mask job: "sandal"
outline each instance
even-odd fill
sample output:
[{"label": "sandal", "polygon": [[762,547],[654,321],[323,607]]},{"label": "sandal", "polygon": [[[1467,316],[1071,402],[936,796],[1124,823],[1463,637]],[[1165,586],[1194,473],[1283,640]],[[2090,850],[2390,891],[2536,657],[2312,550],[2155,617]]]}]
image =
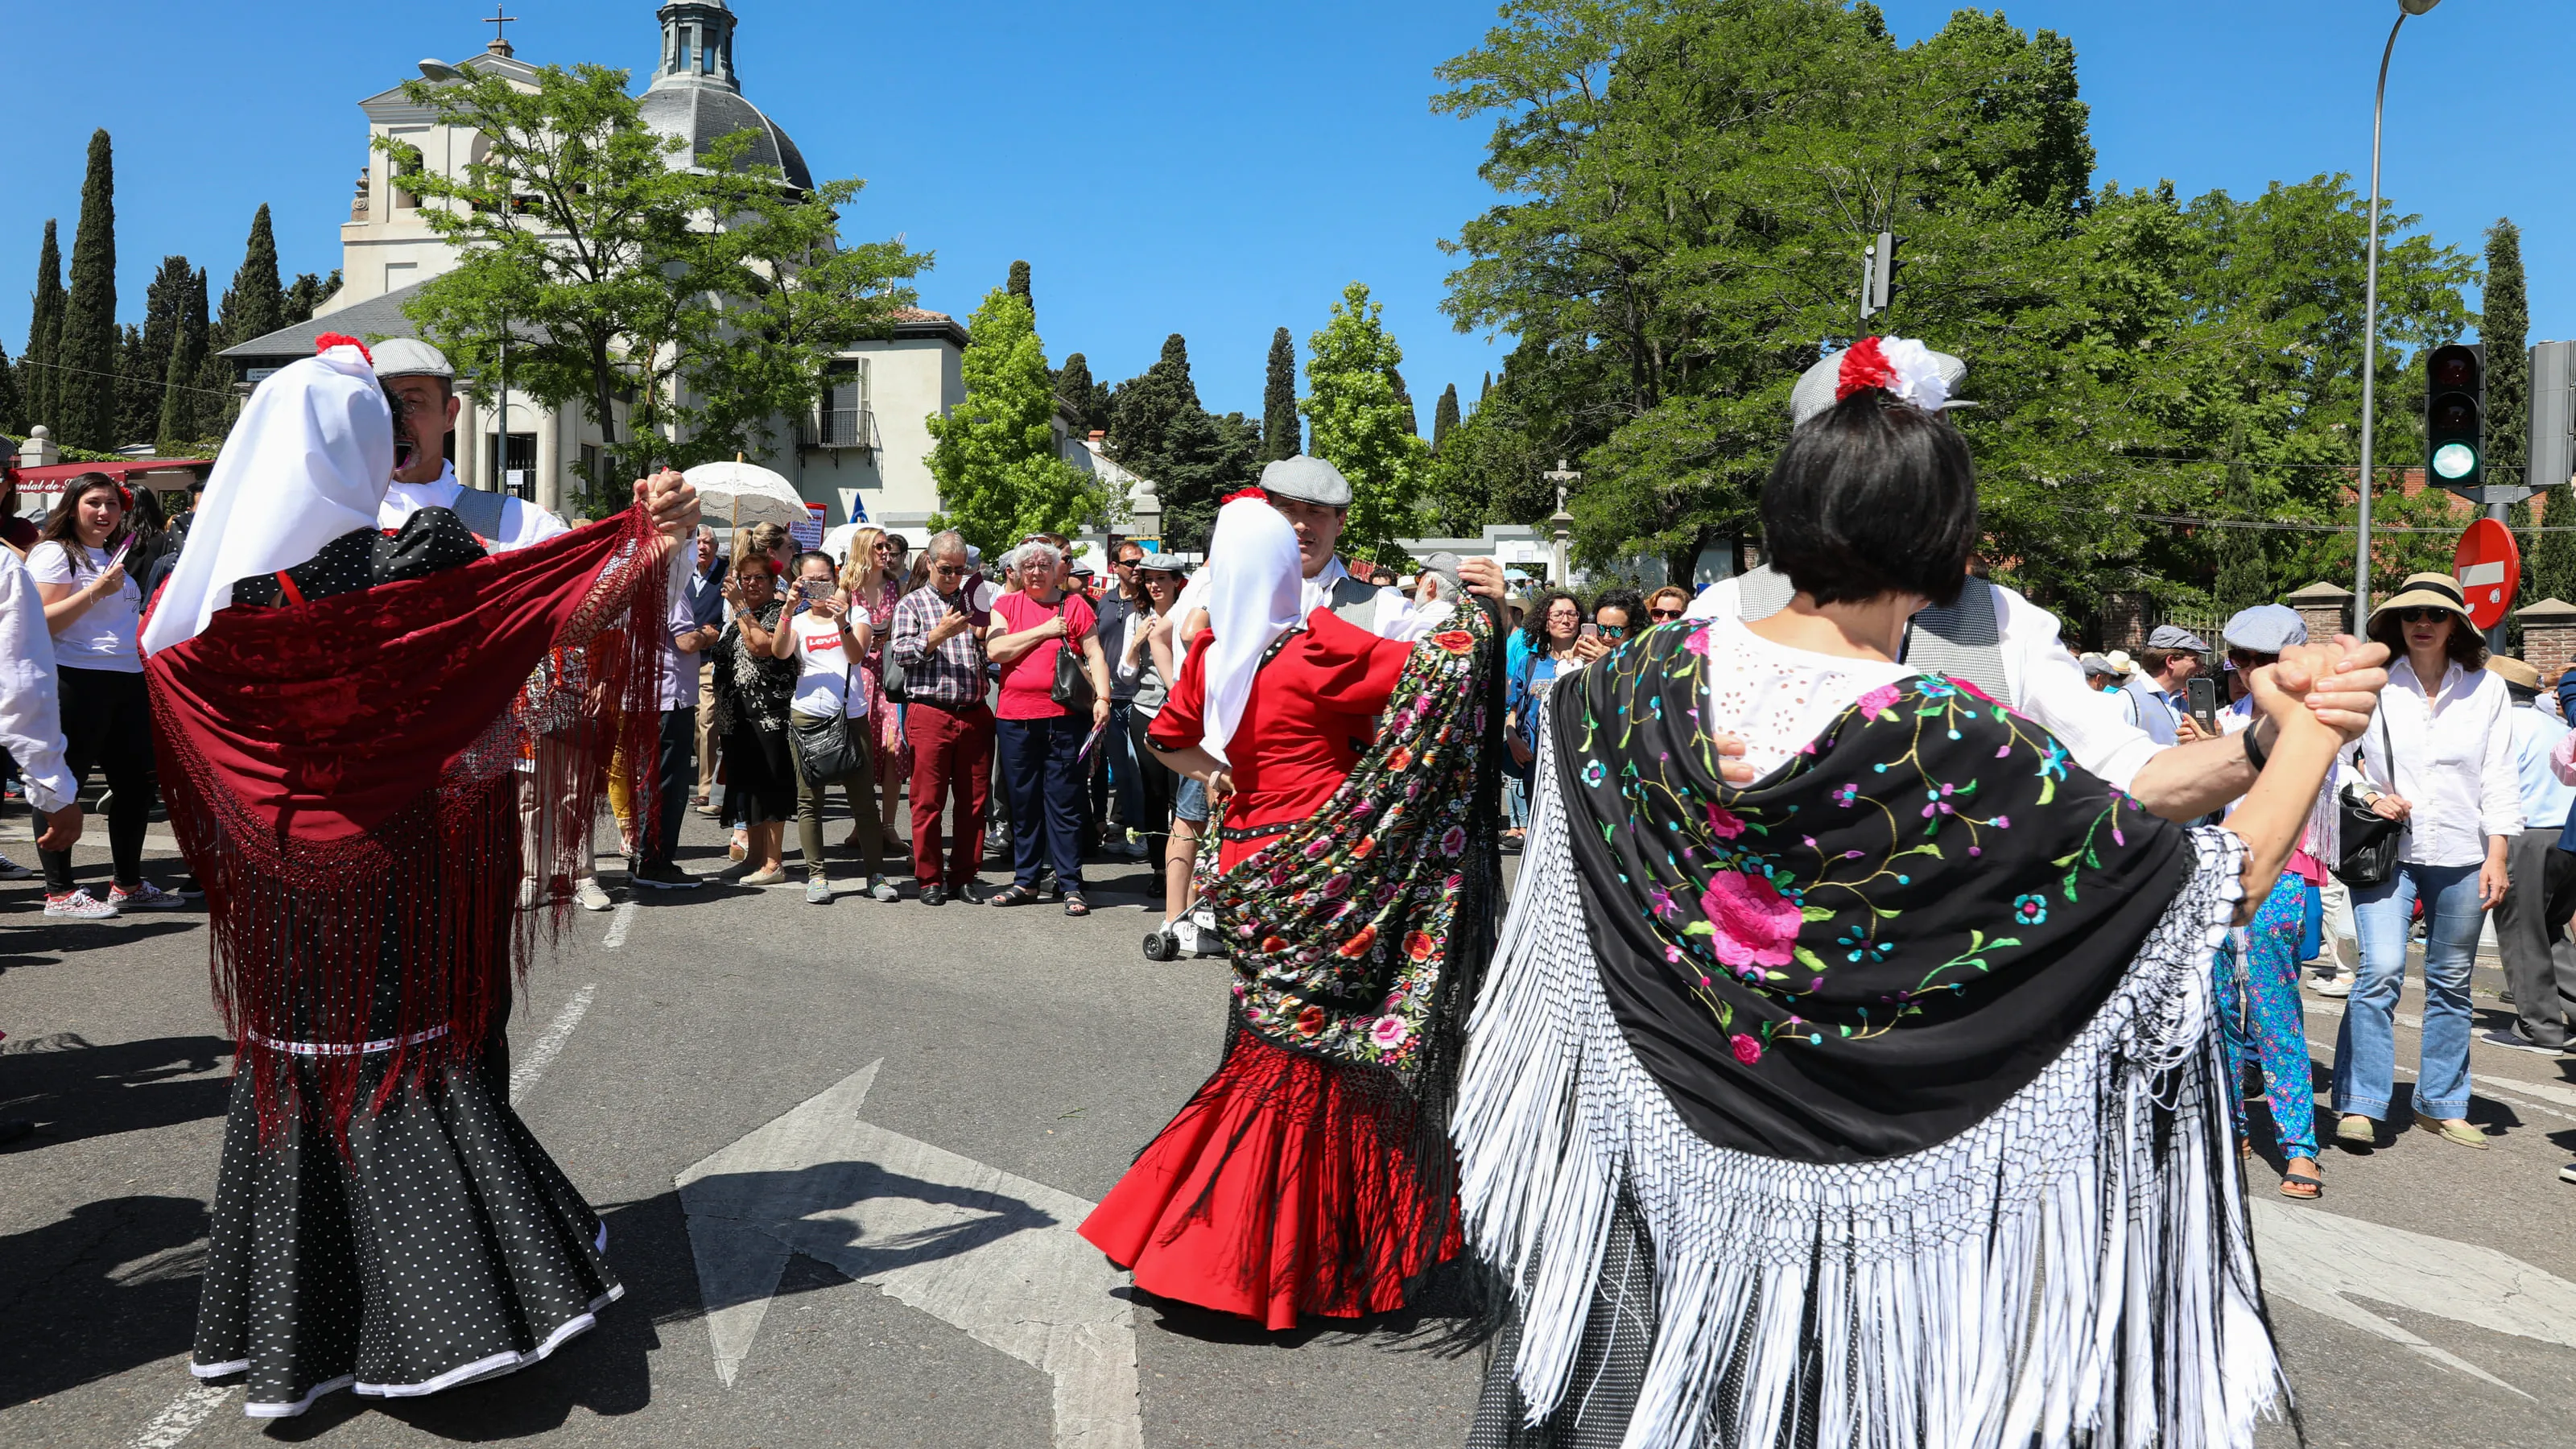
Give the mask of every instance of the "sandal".
[{"label": "sandal", "polygon": [[1090,909],[1082,893],[1077,891],[1066,893],[1064,901],[1064,915],[1071,917],[1083,917],[1090,914]]},{"label": "sandal", "polygon": [[1039,898],[1035,891],[1016,883],[993,894],[985,903],[995,907],[1011,907],[1034,902]]},{"label": "sandal", "polygon": [[2339,1145],[2362,1150],[2375,1149],[2377,1124],[2375,1120],[2361,1114],[2346,1114],[2338,1120],[2334,1132],[2335,1139]]},{"label": "sandal", "polygon": [[2293,1200],[2313,1201],[2321,1197],[2323,1184],[2321,1177],[2312,1169],[2307,1172],[2285,1170],[2281,1177],[2279,1189],[2280,1195]]},{"label": "sandal", "polygon": [[2464,1121],[2451,1122],[2433,1118],[2420,1111],[2413,1115],[2416,1126],[2456,1145],[2483,1150],[2490,1148],[2490,1139],[2487,1133]]}]

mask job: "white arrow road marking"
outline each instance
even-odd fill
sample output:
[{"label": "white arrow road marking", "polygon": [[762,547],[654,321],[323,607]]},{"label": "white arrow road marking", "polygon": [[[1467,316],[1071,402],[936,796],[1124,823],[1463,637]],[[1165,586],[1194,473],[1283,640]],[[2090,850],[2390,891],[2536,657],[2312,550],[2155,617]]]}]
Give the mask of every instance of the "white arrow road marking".
[{"label": "white arrow road marking", "polygon": [[522,1061],[513,1069],[509,1085],[509,1100],[513,1107],[519,1105],[543,1076],[563,1048],[590,1005],[598,988],[597,982],[584,986],[564,1005]]},{"label": "white arrow road marking", "polygon": [[204,1423],[231,1393],[231,1387],[202,1384],[191,1385],[151,1420],[132,1442],[131,1449],[173,1449]]},{"label": "white arrow road marking", "polygon": [[2527,1398],[2532,1396],[2350,1301],[2359,1298],[2546,1343],[2576,1348],[2576,1285],[2499,1251],[2318,1211],[2274,1204],[2257,1198],[2250,1205],[2265,1293],[2405,1346],[2438,1363]]},{"label": "white arrow road marking", "polygon": [[677,1180],[699,1273],[717,1372],[730,1387],[750,1350],[790,1255],[802,1252],[1051,1375],[1056,1449],[1142,1449],[1132,1310],[1117,1291],[1129,1281],[1073,1230],[1094,1204],[862,1121],[858,1116],[881,1059],[686,1170]]}]

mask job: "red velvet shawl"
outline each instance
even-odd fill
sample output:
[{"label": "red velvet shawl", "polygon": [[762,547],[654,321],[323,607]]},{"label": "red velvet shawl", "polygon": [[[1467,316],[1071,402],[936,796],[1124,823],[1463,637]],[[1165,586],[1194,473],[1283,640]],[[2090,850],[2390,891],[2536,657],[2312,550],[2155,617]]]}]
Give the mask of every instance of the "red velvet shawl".
[{"label": "red velvet shawl", "polygon": [[[541,929],[564,921],[568,886],[547,892],[552,911],[519,909],[520,844],[514,764],[526,750],[511,707],[550,648],[580,653],[590,685],[537,759],[536,797],[554,811],[552,839],[586,840],[613,754],[654,759],[669,568],[647,516],[639,507],[543,543],[422,577],[276,608],[226,607],[196,637],[146,658],[163,794],[179,844],[207,894],[215,999],[252,1073],[265,1137],[299,1110],[340,1133],[380,1063],[370,1111],[407,1079],[479,1056]],[[637,771],[639,795],[650,795],[650,771]]]}]

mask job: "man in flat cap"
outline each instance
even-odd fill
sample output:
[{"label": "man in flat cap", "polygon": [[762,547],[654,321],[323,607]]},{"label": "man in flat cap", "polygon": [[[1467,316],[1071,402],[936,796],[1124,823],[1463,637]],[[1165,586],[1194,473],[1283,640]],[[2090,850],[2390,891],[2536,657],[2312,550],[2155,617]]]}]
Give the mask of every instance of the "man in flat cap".
[{"label": "man in flat cap", "polygon": [[2205,642],[2179,625],[2163,624],[2151,632],[2139,672],[2127,685],[2141,699],[2143,727],[2162,744],[2174,744],[2180,737],[2181,722],[2188,714],[2187,682],[2200,672],[2203,656],[2210,652]]},{"label": "man in flat cap", "polygon": [[2576,783],[2566,782],[2554,768],[2555,758],[2569,758],[2567,725],[2537,705],[2542,678],[2534,665],[2507,655],[2491,656],[2486,667],[2504,680],[2512,703],[2507,715],[2526,828],[2507,842],[2508,889],[2494,908],[2493,921],[2517,1020],[2482,1034],[2488,1044],[2550,1055],[2564,1053],[2570,1045],[2570,1016],[2576,1014],[2576,945],[2568,935],[2569,918],[2576,913],[2576,855],[2563,848],[2576,804]]},{"label": "man in flat cap", "polygon": [[372,347],[373,369],[397,409],[398,435],[412,445],[406,461],[401,455],[380,508],[379,527],[397,530],[420,507],[450,508],[495,553],[521,548],[568,531],[563,519],[508,494],[464,489],[443,449],[460,411],[451,364],[438,348],[417,338],[389,338]]},{"label": "man in flat cap", "polygon": [[[1329,608],[1347,620],[1389,639],[1410,639],[1423,631],[1412,602],[1399,590],[1355,577],[1335,553],[1352,498],[1350,483],[1330,462],[1301,454],[1267,464],[1259,484],[1265,499],[1290,523],[1299,543],[1306,609]],[[1500,600],[1503,591],[1501,565],[1489,558],[1459,560],[1456,576],[1469,592]],[[1192,600],[1182,600],[1184,617]]]}]

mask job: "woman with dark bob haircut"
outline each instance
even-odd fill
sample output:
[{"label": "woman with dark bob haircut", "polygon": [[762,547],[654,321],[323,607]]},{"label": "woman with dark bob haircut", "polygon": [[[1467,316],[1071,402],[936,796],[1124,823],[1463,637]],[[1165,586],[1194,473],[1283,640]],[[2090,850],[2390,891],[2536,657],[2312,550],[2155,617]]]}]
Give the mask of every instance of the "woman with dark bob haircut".
[{"label": "woman with dark bob haircut", "polygon": [[1771,471],[1759,502],[1771,563],[1817,605],[1864,601],[1884,595],[1907,595],[1942,606],[1955,602],[1979,536],[1975,476],[1965,441],[1945,415],[1896,402],[1875,388],[1852,394],[1796,430]]},{"label": "woman with dark bob haircut", "polygon": [[1870,338],[1827,363],[1760,499],[1772,562],[1796,590],[1778,613],[1648,628],[1555,681],[1541,725],[1524,866],[1473,1015],[1451,1122],[1470,1237],[1515,1300],[1493,1355],[1470,1449],[1567,1442],[1918,1446],[2127,1436],[2195,1446],[2245,1445],[2281,1374],[2260,1301],[2214,1005],[2212,947],[2263,898],[2298,840],[2343,737],[2305,698],[2355,644],[2292,645],[2249,680],[2280,732],[2250,790],[2222,828],[2167,822],[2075,762],[2059,738],[1957,678],[1899,662],[1910,616],[1959,595],[1979,529],[1970,453],[1942,410],[1961,367],[1912,341]]}]

